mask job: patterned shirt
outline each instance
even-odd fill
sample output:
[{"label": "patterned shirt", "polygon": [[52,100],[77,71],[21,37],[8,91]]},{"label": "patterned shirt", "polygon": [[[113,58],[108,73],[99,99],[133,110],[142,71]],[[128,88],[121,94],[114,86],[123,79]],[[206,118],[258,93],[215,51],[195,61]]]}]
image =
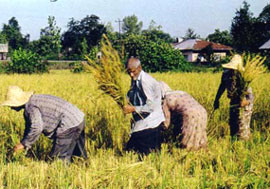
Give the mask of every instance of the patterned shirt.
[{"label": "patterned shirt", "polygon": [[62,133],[68,129],[78,126],[84,119],[84,113],[80,111],[77,107],[62,99],[58,97],[50,95],[32,95],[28,102],[25,105],[24,115],[25,121],[25,129],[24,136],[21,142],[25,147],[30,148],[33,143],[38,139],[41,133],[51,138],[58,135]]},{"label": "patterned shirt", "polygon": [[133,117],[134,121],[132,122],[131,129],[131,133],[157,127],[165,120],[163,110],[162,112],[161,91],[160,84],[152,77],[146,73],[142,70],[137,80],[131,80],[131,88],[128,93],[128,97],[129,101],[135,108],[135,112],[133,112]]}]

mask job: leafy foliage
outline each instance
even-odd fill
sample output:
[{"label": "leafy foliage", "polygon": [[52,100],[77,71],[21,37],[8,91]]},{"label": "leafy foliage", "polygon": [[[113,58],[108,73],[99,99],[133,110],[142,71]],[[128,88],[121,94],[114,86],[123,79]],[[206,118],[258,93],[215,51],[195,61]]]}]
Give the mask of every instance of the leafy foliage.
[{"label": "leafy foliage", "polygon": [[91,15],[91,16],[88,15],[80,21],[76,21],[73,17],[68,24],[68,30],[62,34],[62,44],[65,52],[64,54],[70,59],[79,59],[86,54],[83,53],[89,52],[89,51],[92,47],[96,46],[100,42],[102,35],[102,34],[106,33],[106,29],[104,25],[100,23],[99,18],[99,17],[95,15]]},{"label": "leafy foliage", "polygon": [[4,24],[2,30],[2,35],[5,35],[5,37],[9,44],[9,46],[13,51],[13,49],[24,48],[28,45],[30,36],[29,35],[23,36],[21,32],[21,29],[18,22],[15,17],[12,17],[8,22],[8,24]]},{"label": "leafy foliage", "polygon": [[139,58],[142,64],[144,70],[148,72],[157,72],[177,70],[182,71],[190,71],[191,69],[190,65],[185,59],[180,51],[176,50],[169,44],[165,42],[161,41],[157,42],[150,40],[148,40],[146,36],[138,35],[129,35],[124,41],[125,52],[126,58],[133,56]]},{"label": "leafy foliage", "polygon": [[214,33],[210,34],[207,36],[207,40],[208,40],[212,42],[218,43],[230,46],[232,46],[232,38],[229,32],[229,31],[226,30],[222,31],[218,30],[220,29],[216,29]]},{"label": "leafy foliage", "polygon": [[201,37],[199,35],[195,33],[194,29],[190,28],[188,28],[186,32],[184,37],[182,38],[186,40],[187,39],[196,39]]},{"label": "leafy foliage", "polygon": [[26,73],[30,74],[35,73],[41,73],[46,72],[48,71],[47,66],[47,64],[42,62],[40,56],[33,52],[24,50],[20,48],[19,50],[15,50],[12,55],[11,60],[6,66],[5,69],[7,73]]},{"label": "leafy foliage", "polygon": [[123,19],[123,22],[122,29],[124,33],[129,35],[130,34],[140,34],[141,32],[141,28],[142,30],[143,23],[142,21],[138,22],[138,19],[136,15],[130,15],[132,16],[128,16]]}]

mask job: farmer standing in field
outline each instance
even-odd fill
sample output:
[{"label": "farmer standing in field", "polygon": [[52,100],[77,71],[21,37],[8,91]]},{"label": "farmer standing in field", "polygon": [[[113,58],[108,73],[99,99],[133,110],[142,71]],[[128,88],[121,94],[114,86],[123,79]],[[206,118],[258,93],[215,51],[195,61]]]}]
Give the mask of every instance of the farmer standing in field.
[{"label": "farmer standing in field", "polygon": [[242,91],[241,85],[242,77],[239,71],[245,69],[242,65],[242,57],[237,54],[232,57],[230,62],[221,66],[225,68],[222,77],[220,85],[218,90],[216,96],[214,103],[214,110],[219,109],[219,99],[227,88],[227,96],[230,100],[230,120],[229,118],[230,132],[231,136],[233,137],[235,136],[245,140],[249,139],[250,135],[250,123],[252,112],[254,98],[251,87],[248,87],[247,91]]},{"label": "farmer standing in field", "polygon": [[36,142],[40,135],[42,133],[52,139],[53,139],[53,147],[50,155],[53,157],[57,157],[64,160],[71,161],[71,157],[74,155],[86,158],[87,156],[85,149],[85,135],[84,131],[85,127],[84,113],[79,110],[78,108],[66,101],[56,96],[40,94],[33,94],[33,92],[26,92],[17,86],[10,86],[7,93],[6,100],[0,105],[12,107],[10,108],[17,111],[24,109],[25,128],[23,140],[13,148],[15,152],[25,149],[29,149]]},{"label": "farmer standing in field", "polygon": [[127,71],[131,78],[131,87],[127,95],[129,100],[132,105],[126,105],[123,109],[125,114],[132,113],[133,119],[131,125],[131,136],[126,146],[126,150],[133,150],[141,154],[149,154],[153,150],[159,150],[161,147],[161,123],[165,120],[164,115],[162,109],[161,100],[161,89],[159,83],[152,77],[148,74],[143,71],[141,64],[139,59],[132,57],[128,60],[127,67]]}]

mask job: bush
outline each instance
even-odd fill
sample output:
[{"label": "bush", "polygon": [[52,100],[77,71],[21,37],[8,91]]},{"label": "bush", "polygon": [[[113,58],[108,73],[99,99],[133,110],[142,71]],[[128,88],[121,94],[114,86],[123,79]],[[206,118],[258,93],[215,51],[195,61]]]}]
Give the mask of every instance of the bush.
[{"label": "bush", "polygon": [[84,71],[84,69],[82,63],[78,61],[74,62],[73,62],[68,65],[72,68],[71,69],[70,71],[74,73],[80,73]]},{"label": "bush", "polygon": [[154,41],[147,39],[147,37],[140,35],[131,35],[126,38],[124,42],[125,46],[125,53],[126,57],[134,56],[140,59],[142,65],[144,70],[148,72],[160,72],[177,70],[178,71],[183,71],[187,72],[191,71],[191,65],[187,62],[182,54],[179,50],[176,50],[169,44],[160,40],[161,41]]},{"label": "bush", "polygon": [[48,68],[47,63],[43,63],[40,56],[38,54],[34,53],[31,51],[27,51],[20,48],[19,50],[15,50],[12,54],[11,59],[11,61],[6,65],[5,70],[7,73],[26,73],[30,74],[35,73],[41,73],[48,72]]}]

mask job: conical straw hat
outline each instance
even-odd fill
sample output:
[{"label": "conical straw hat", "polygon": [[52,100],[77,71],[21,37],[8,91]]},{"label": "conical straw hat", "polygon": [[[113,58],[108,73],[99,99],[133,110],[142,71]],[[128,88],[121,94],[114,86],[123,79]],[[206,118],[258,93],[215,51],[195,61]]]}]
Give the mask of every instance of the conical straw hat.
[{"label": "conical straw hat", "polygon": [[243,63],[242,64],[242,59],[241,55],[237,54],[235,54],[232,58],[230,62],[226,64],[222,64],[223,69],[224,68],[236,70],[240,70],[238,71],[244,70]]},{"label": "conical straw hat", "polygon": [[3,106],[18,107],[23,105],[28,102],[28,101],[33,93],[33,91],[29,92],[24,92],[20,87],[16,86],[9,86],[6,97],[6,100],[0,105]]}]

